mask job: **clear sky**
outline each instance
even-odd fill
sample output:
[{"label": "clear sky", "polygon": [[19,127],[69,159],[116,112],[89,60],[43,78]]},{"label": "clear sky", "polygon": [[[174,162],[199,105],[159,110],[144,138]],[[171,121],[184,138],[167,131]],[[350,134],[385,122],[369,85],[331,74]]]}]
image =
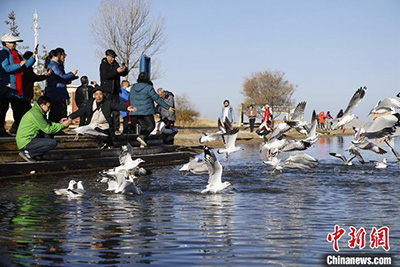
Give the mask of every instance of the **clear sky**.
[{"label": "clear sky", "polygon": [[[151,10],[154,16],[162,15],[165,19],[167,42],[163,51],[156,56],[164,76],[154,82],[156,88],[162,87],[178,95],[186,92],[203,118],[216,119],[219,115],[223,100],[229,99],[237,111],[244,98],[241,93],[244,77],[258,71],[277,70],[285,72],[285,77],[298,86],[294,96],[296,101],[307,101],[305,119],[310,120],[312,109],[330,111],[335,115],[340,108],[344,108],[358,87],[367,86],[367,94],[355,111],[363,121],[377,100],[395,96],[400,90],[400,0],[337,0],[333,1],[313,0],[274,0],[152,0]],[[67,53],[66,70],[79,69],[79,74],[88,76],[90,80],[99,80],[99,64],[101,59],[96,54],[97,46],[90,34],[90,23],[101,1],[97,0],[76,1],[32,0],[1,0],[0,21],[5,21],[10,11],[14,9],[24,45],[33,46],[32,20],[35,7],[39,15],[40,30],[39,43],[46,45],[48,49],[63,47]],[[8,26],[1,22],[0,34],[8,32]]]}]

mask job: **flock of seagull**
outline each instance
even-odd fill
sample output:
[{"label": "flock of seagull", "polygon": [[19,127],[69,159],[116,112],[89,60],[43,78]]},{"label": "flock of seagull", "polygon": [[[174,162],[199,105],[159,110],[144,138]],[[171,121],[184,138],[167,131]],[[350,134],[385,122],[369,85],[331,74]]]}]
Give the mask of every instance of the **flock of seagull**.
[{"label": "flock of seagull", "polygon": [[[320,137],[317,131],[317,116],[314,109],[309,123],[303,119],[306,102],[299,103],[287,120],[278,124],[264,136],[265,141],[259,153],[266,153],[267,159],[262,162],[272,168],[272,172],[281,172],[285,168],[308,169],[317,168],[318,160],[303,152],[291,155],[283,161],[278,157],[281,153],[286,152],[304,151],[314,145]],[[400,153],[395,150],[388,141],[391,137],[400,136],[400,114],[395,111],[400,108],[400,101],[395,98],[386,98],[376,103],[369,114],[381,114],[376,119],[358,128],[353,127],[355,134],[351,141],[352,145],[346,150],[350,153],[348,157],[334,152],[328,154],[341,160],[344,165],[353,165],[353,159],[357,158],[362,165],[366,163],[361,154],[361,150],[368,150],[382,155],[388,152],[384,149],[369,140],[374,139],[383,139],[400,163]],[[218,131],[214,133],[203,133],[199,140],[200,144],[204,145],[204,160],[198,157],[192,158],[178,170],[182,172],[190,172],[194,174],[208,174],[209,178],[205,189],[200,193],[217,193],[231,185],[228,181],[222,182],[223,167],[214,152],[206,144],[221,138],[225,148],[216,149],[218,154],[223,154],[228,162],[230,154],[243,149],[235,144],[239,128],[233,127],[230,121],[226,119],[224,121],[218,120]],[[138,166],[144,161],[140,158],[132,160],[133,150],[129,142],[127,146],[123,146],[119,158],[120,166],[100,172],[100,182],[108,185],[107,191],[128,194],[143,194],[136,182],[137,177],[148,175],[150,171]],[[353,111],[365,96],[367,88],[365,86],[357,89],[341,117],[336,117],[332,122],[332,127],[335,131],[357,118]],[[77,183],[71,179],[67,189],[55,189],[56,195],[81,196],[85,193],[81,180]],[[300,139],[288,139],[285,133],[292,129],[305,136]],[[375,168],[387,168],[387,162],[385,158],[375,162]],[[400,92],[396,97],[400,97]]]},{"label": "flock of seagull", "polygon": [[[151,171],[139,166],[144,160],[140,158],[134,160],[132,159],[133,151],[133,147],[128,143],[127,145],[122,147],[119,157],[120,165],[112,169],[104,170],[99,172],[100,177],[99,182],[107,184],[107,188],[105,191],[123,194],[141,194],[143,193],[136,182],[137,178],[151,174]],[[83,196],[86,192],[83,187],[82,181],[76,182],[74,179],[69,182],[68,188],[64,189],[54,189],[55,194],[60,195],[65,195],[72,198]],[[78,188],[74,188],[76,184]]]}]

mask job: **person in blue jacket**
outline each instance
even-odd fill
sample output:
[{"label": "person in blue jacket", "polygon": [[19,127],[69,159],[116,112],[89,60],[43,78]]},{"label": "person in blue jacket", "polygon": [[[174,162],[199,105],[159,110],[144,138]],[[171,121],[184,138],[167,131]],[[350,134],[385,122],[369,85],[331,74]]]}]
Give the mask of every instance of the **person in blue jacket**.
[{"label": "person in blue jacket", "polygon": [[[123,105],[127,105],[128,101],[129,103],[130,88],[130,84],[128,80],[123,80],[121,83],[121,91],[119,94],[120,104]],[[126,111],[120,111],[120,113],[123,119],[123,133],[127,134],[129,130],[128,128],[129,116]]]},{"label": "person in blue jacket", "polygon": [[24,71],[35,63],[36,49],[33,53],[33,55],[26,60],[22,57],[16,49],[17,45],[17,42],[22,42],[23,40],[11,34],[6,34],[2,36],[1,40],[3,47],[0,51],[0,88],[2,92],[0,96],[0,137],[7,137],[12,136],[5,131],[5,122],[6,114],[9,108],[10,102],[13,111],[14,123],[18,125],[26,109],[25,109],[22,101],[27,100],[24,96],[23,89],[23,79]]},{"label": "person in blue jacket", "polygon": [[71,83],[71,81],[78,78],[77,73],[78,71],[76,70],[66,73],[64,69],[64,65],[66,56],[67,56],[63,48],[58,48],[51,51],[45,63],[47,71],[52,70],[52,74],[47,78],[47,84],[45,90],[45,95],[51,99],[52,103],[52,108],[49,113],[49,120],[53,122],[59,122],[63,118],[67,117],[67,102],[69,99],[69,95],[67,89],[67,84]]},{"label": "person in blue jacket", "polygon": [[155,123],[153,114],[157,113],[155,112],[154,102],[173,113],[175,109],[167,104],[156,92],[150,79],[146,72],[141,72],[138,77],[137,82],[131,87],[129,99],[130,101],[130,105],[135,107],[137,110],[134,112],[129,112],[132,117],[132,126],[135,127],[138,123],[141,127],[140,136],[137,139],[141,145],[141,147],[147,146],[145,140],[155,127]]}]

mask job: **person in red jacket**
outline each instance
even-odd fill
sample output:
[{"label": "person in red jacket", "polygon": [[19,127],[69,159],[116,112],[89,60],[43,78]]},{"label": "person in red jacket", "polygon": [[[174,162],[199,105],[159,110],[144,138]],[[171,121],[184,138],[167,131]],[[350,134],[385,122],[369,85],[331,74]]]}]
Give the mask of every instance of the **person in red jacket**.
[{"label": "person in red jacket", "polygon": [[267,104],[263,107],[264,113],[262,122],[268,122],[266,123],[270,126],[272,123],[272,111],[271,107]]}]

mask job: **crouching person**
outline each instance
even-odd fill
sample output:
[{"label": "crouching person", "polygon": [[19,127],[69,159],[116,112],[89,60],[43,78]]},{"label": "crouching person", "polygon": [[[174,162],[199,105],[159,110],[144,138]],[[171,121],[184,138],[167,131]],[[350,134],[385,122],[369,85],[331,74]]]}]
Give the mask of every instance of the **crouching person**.
[{"label": "crouching person", "polygon": [[95,126],[94,130],[107,136],[103,136],[99,135],[94,138],[97,143],[99,148],[103,149],[104,148],[113,146],[114,144],[113,140],[115,136],[115,129],[120,127],[114,125],[114,120],[111,115],[113,111],[128,111],[132,112],[136,111],[136,108],[129,106],[123,105],[113,102],[109,99],[105,99],[103,92],[101,87],[95,87],[93,95],[93,99],[90,99],[85,106],[82,107],[75,112],[70,114],[69,118],[73,120],[78,117],[85,117],[84,125],[88,125],[90,124]]},{"label": "crouching person", "polygon": [[46,118],[46,114],[49,112],[51,105],[51,101],[48,97],[42,96],[38,100],[33,106],[22,118],[16,134],[16,141],[18,149],[22,151],[19,154],[22,158],[29,162],[33,162],[41,158],[47,152],[55,148],[58,144],[57,140],[49,137],[45,137],[44,134],[48,135],[56,133],[66,128],[71,124],[72,120],[68,119],[62,120],[62,123],[57,123],[51,122]]}]

